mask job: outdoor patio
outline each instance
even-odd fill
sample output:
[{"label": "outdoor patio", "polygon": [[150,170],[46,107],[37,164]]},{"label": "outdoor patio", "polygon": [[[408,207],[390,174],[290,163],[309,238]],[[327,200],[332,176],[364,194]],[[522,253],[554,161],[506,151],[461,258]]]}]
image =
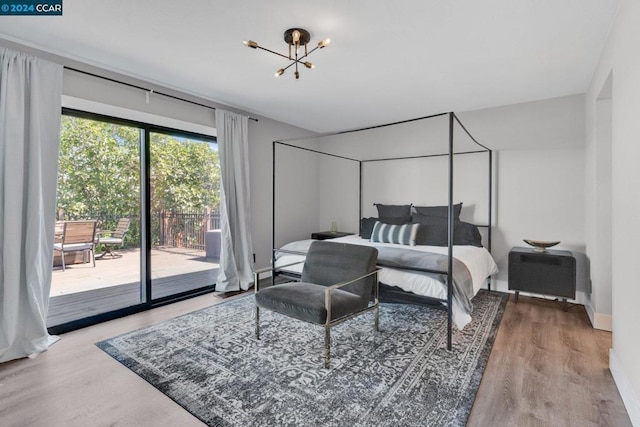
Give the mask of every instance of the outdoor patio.
[{"label": "outdoor patio", "polygon": [[[113,258],[109,256],[96,260],[95,269],[91,262],[66,266],[65,272],[59,267],[54,267],[50,295],[50,304],[47,322],[48,327],[137,304],[141,302],[140,281],[140,249],[116,250],[117,257]],[[205,251],[180,248],[158,248],[151,251],[152,290],[154,299],[176,294],[214,284],[216,280],[218,268],[218,259],[205,258]]]}]

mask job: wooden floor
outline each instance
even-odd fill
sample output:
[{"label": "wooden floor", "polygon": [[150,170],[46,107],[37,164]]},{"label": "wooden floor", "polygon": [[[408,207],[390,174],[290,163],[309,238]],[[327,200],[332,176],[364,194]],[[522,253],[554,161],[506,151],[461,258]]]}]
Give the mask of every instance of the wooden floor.
[{"label": "wooden floor", "polygon": [[[631,426],[630,422],[608,369],[608,351],[611,345],[611,334],[592,329],[582,306],[572,306],[566,313],[554,302],[520,296],[519,304],[509,302],[469,420],[471,426]],[[219,296],[206,295],[65,334],[46,352],[33,359],[25,359],[0,364],[0,423],[3,427],[16,426],[65,426],[202,426],[200,422],[171,400],[97,348],[95,342],[223,301]]]},{"label": "wooden floor", "polygon": [[[64,272],[61,267],[54,267],[50,292],[50,297],[54,298],[58,296],[115,286],[135,282],[140,282],[140,260],[141,256],[140,249],[116,250],[117,257],[113,258],[109,256],[96,259],[95,267],[90,263],[68,265]],[[199,251],[194,249],[172,248],[155,248],[151,250],[151,275],[153,280],[186,273],[208,270],[218,266],[218,260],[205,257],[205,251]]]},{"label": "wooden floor", "polygon": [[563,311],[559,302],[521,296],[515,305],[513,295],[508,304],[468,422],[468,426],[632,426],[608,367],[612,338],[611,333],[592,328],[583,306],[570,304],[567,311]]},{"label": "wooden floor", "polygon": [[[96,260],[95,268],[91,263],[70,265],[64,272],[61,268],[53,269],[49,311],[46,326],[51,327],[87,317],[139,304],[141,300],[140,267],[140,249],[117,251],[117,258],[106,257]],[[156,299],[212,285],[216,282],[218,269],[218,260],[205,258],[205,251],[176,248],[164,248],[151,250],[152,296]]]}]

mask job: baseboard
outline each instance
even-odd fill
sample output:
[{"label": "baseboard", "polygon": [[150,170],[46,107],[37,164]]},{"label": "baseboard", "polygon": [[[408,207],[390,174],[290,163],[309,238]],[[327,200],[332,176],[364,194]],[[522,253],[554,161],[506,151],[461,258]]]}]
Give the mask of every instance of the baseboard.
[{"label": "baseboard", "polygon": [[609,367],[628,414],[633,426],[640,427],[640,403],[637,398],[631,385],[627,379],[619,360],[611,348],[609,355]]},{"label": "baseboard", "polygon": [[593,327],[596,329],[612,332],[612,315],[603,314],[599,313],[594,313],[594,318],[592,322]]},{"label": "baseboard", "polygon": [[588,300],[584,305],[588,316],[593,328],[597,329],[612,332],[612,314],[604,314],[595,312],[592,306]]},{"label": "baseboard", "polygon": [[577,290],[576,293],[576,302],[585,306],[590,303],[590,294],[589,294],[585,291]]},{"label": "baseboard", "polygon": [[593,327],[595,328],[595,312],[590,302],[588,302],[584,304],[588,317]]}]

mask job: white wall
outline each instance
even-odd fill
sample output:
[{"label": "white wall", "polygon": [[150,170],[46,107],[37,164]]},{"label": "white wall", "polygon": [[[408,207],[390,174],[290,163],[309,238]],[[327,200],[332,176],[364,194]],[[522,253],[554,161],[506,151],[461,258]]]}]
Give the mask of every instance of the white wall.
[{"label": "white wall", "polygon": [[572,148],[528,150],[502,150],[497,153],[497,185],[496,198],[497,212],[493,237],[493,254],[500,269],[497,279],[498,290],[507,289],[508,252],[512,246],[525,246],[522,239],[551,240],[558,240],[562,243],[553,249],[571,250],[576,258],[578,301],[582,298],[587,286],[587,266],[585,261],[584,210],[584,150],[580,147]]},{"label": "white wall", "polygon": [[595,328],[611,331],[612,327],[612,203],[611,195],[612,187],[612,74],[609,74],[592,108],[586,107],[587,144],[586,149],[586,202],[585,206],[587,246],[586,251],[591,274],[591,290],[585,305],[591,321]]},{"label": "white wall", "polygon": [[[612,317],[613,345],[610,354],[610,368],[634,426],[640,426],[640,342],[638,328],[640,313],[637,306],[640,299],[640,247],[637,240],[640,235],[640,222],[637,217],[640,210],[640,198],[637,193],[640,186],[640,169],[637,164],[640,157],[640,145],[638,141],[640,133],[640,56],[637,51],[640,38],[640,2],[633,0],[623,0],[605,48],[585,98],[588,121],[586,125],[587,140],[593,143],[598,141],[598,116],[599,98],[608,78],[612,75],[611,118],[612,129],[611,176],[612,187],[611,202],[612,232],[611,274],[612,282]],[[598,160],[590,164],[588,170],[591,186],[590,191],[597,194],[597,169],[601,165]],[[590,224],[590,233],[600,226],[595,222]]]},{"label": "white wall", "polygon": [[585,256],[584,205],[585,154],[584,117],[584,96],[577,95],[457,114],[469,131],[481,142],[497,151],[495,155],[495,212],[493,238],[493,253],[500,270],[494,282],[499,290],[507,290],[508,251],[514,246],[528,246],[521,240],[528,239],[562,241],[553,249],[572,250],[577,262],[577,300],[583,303],[588,286],[588,267]]},{"label": "white wall", "polygon": [[[411,203],[415,206],[447,205],[448,201],[448,156],[363,163],[363,216],[378,216],[374,203],[393,204],[407,204]],[[454,166],[454,203],[463,202],[463,207],[461,215],[462,220],[479,224],[488,224],[489,158],[488,153],[477,153],[456,156]]]},{"label": "white wall", "polygon": [[359,229],[359,205],[358,201],[359,177],[359,163],[355,161],[332,157],[316,155],[316,160],[318,164],[318,181],[315,187],[317,200],[314,206],[318,214],[318,222],[315,230],[322,231],[330,230],[331,222],[336,222],[339,231],[358,233]]},{"label": "white wall", "polygon": [[106,80],[100,79],[65,68],[63,79],[63,94],[72,97],[94,101],[112,106],[120,107],[132,110],[206,126],[214,127],[214,120],[210,109],[176,100],[162,95],[151,93]]},{"label": "white wall", "polygon": [[[316,204],[316,196],[318,163],[315,155],[306,151],[297,150],[286,146],[276,145],[276,193],[275,197],[276,227],[275,246],[280,247],[287,242],[309,238],[312,231],[317,231],[318,215]],[[273,140],[309,134],[308,132],[273,121],[262,120],[250,125],[250,148],[252,211],[252,234],[257,268],[270,266],[272,243],[272,186]]]}]

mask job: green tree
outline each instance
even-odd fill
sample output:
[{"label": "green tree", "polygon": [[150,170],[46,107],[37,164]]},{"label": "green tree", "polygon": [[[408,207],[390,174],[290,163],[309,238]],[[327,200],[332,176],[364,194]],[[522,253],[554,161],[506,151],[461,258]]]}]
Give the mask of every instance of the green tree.
[{"label": "green tree", "polygon": [[82,218],[101,214],[128,215],[139,211],[140,188],[139,159],[139,129],[68,116],[63,116],[61,130],[58,183],[58,210],[62,210],[66,218]]},{"label": "green tree", "polygon": [[219,186],[220,174],[217,150],[212,150],[207,142],[176,138],[169,135],[154,133],[151,139],[151,198],[153,211],[201,211],[208,207],[217,211],[219,207]]},{"label": "green tree", "polygon": [[[132,247],[139,241],[140,171],[140,130],[137,128],[63,115],[61,127],[58,185],[58,211],[63,213],[65,219],[96,218],[103,222],[100,226],[105,229],[113,227],[118,218],[126,216],[132,218],[132,227],[127,240]],[[219,184],[220,174],[217,151],[207,142],[157,133],[151,133],[151,182],[152,218],[160,211],[194,212],[203,213],[207,208],[216,212],[219,207]],[[158,229],[158,224],[153,224],[154,229]]]}]

